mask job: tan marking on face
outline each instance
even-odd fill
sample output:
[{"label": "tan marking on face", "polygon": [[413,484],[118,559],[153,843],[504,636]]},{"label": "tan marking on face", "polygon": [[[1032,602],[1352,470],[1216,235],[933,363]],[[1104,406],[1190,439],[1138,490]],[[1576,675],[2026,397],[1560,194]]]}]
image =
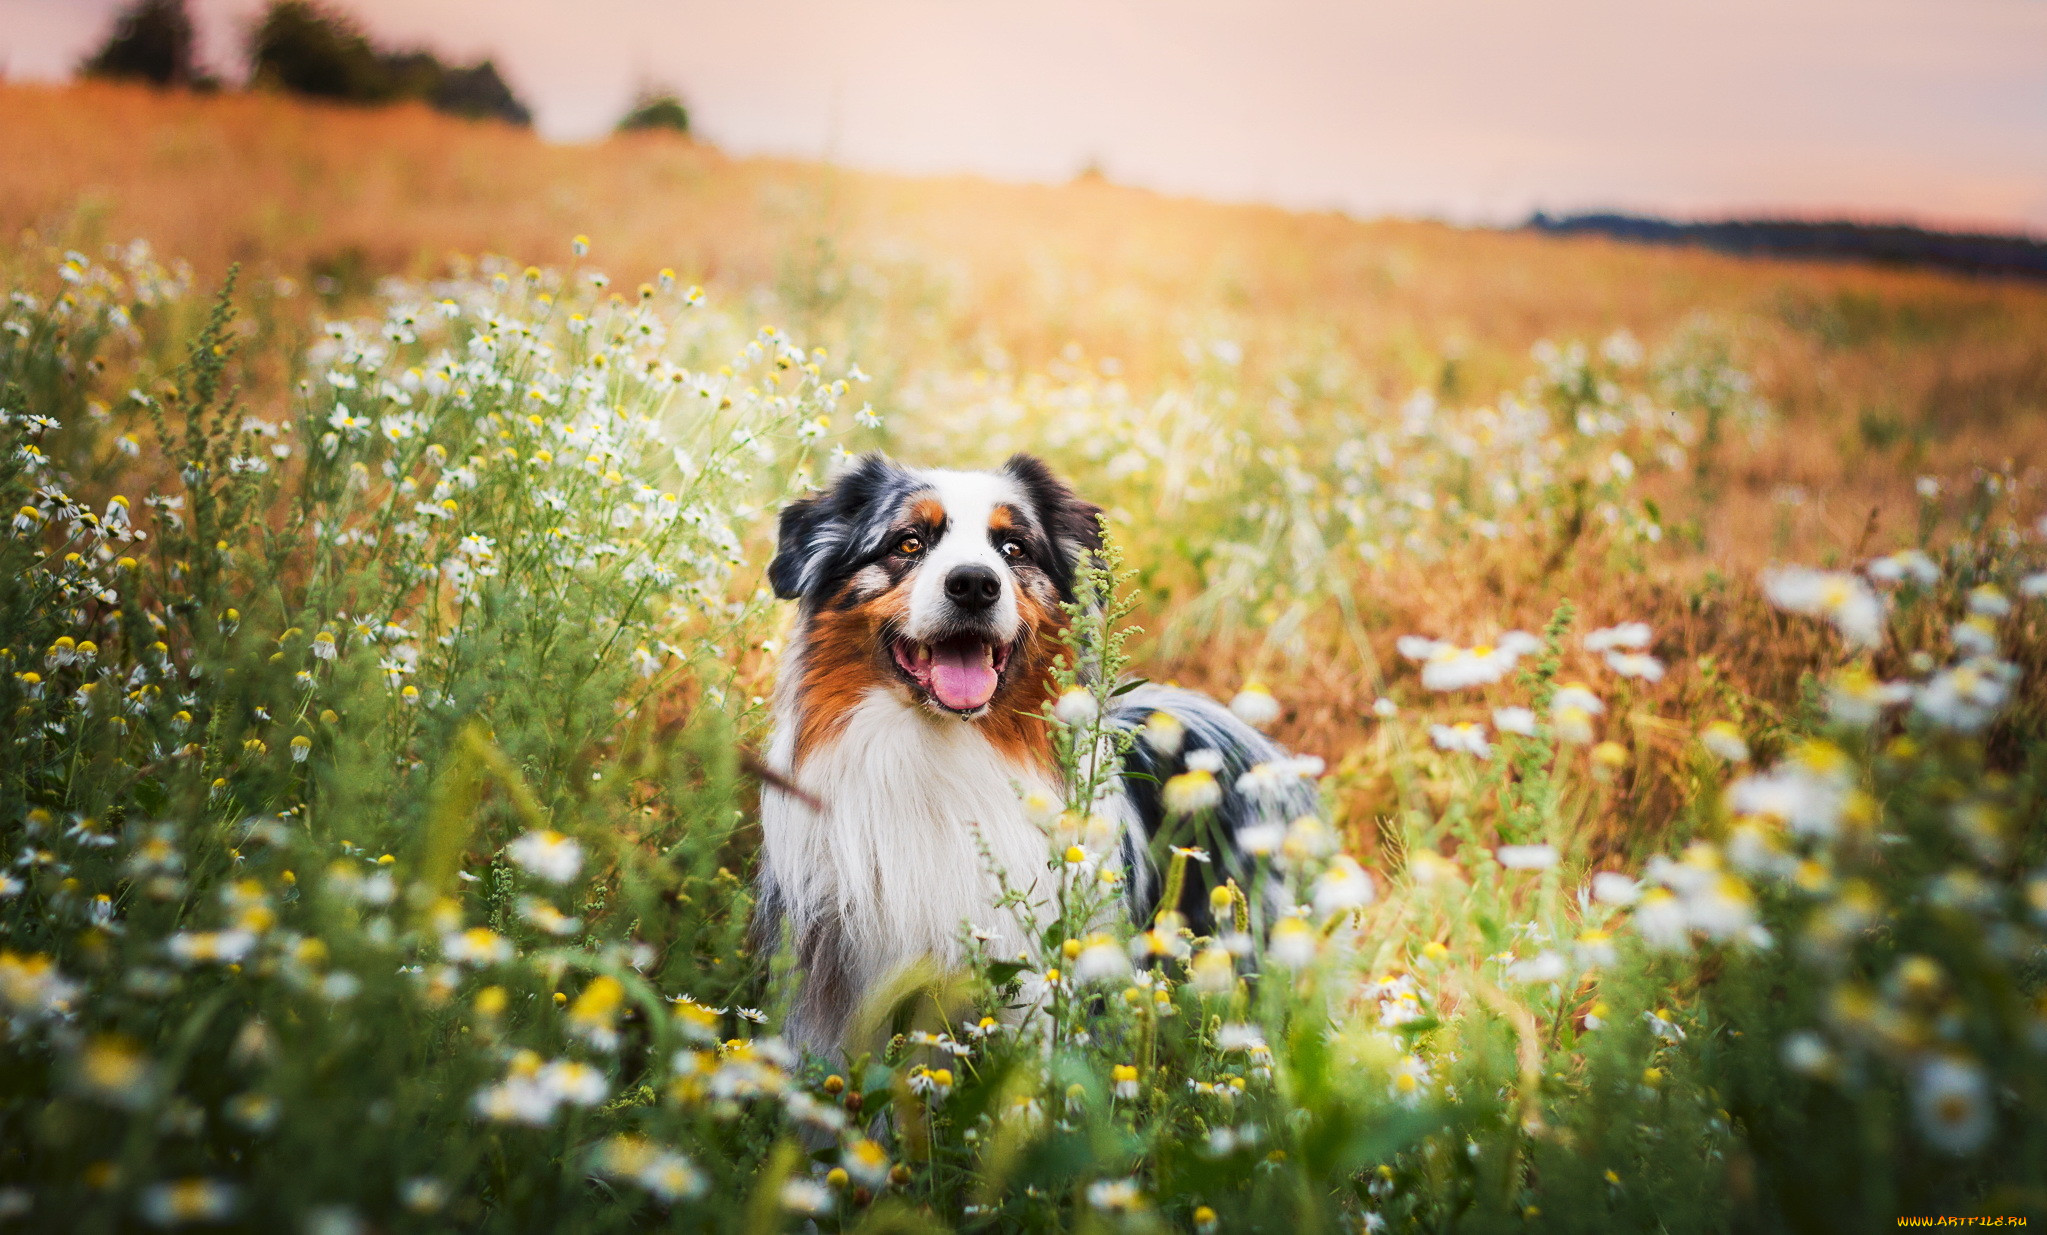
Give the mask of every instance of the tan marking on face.
[{"label": "tan marking on face", "polygon": [[943,527],[947,518],[945,508],[941,500],[933,495],[925,495],[912,502],[909,509],[910,516],[921,525],[932,528]]},{"label": "tan marking on face", "polygon": [[1010,530],[1018,525],[1017,511],[1006,503],[994,506],[989,519],[989,531]]},{"label": "tan marking on face", "polygon": [[805,757],[841,732],[852,712],[873,688],[898,684],[886,661],[889,652],[883,645],[883,630],[890,621],[901,621],[907,610],[907,591],[900,585],[877,597],[846,609],[822,608],[813,617],[806,637],[801,680],[801,711],[794,756],[795,765],[800,768]]},{"label": "tan marking on face", "polygon": [[1055,683],[1050,670],[1062,648],[1060,640],[1067,619],[1056,606],[1049,606],[1031,589],[1021,589],[1018,595],[1019,617],[1024,632],[986,717],[977,722],[992,745],[1013,763],[1050,769],[1055,761],[1049,730],[1043,718],[1044,707],[1055,698]]}]

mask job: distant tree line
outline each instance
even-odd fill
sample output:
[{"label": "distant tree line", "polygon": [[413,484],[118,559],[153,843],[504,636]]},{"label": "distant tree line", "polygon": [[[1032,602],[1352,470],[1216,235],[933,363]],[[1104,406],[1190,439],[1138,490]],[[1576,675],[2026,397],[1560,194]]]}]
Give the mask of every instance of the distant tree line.
[{"label": "distant tree line", "polygon": [[1883,264],[1937,267],[1972,274],[2047,280],[2047,241],[2013,235],[1943,232],[1902,224],[1758,219],[1708,222],[1678,222],[1659,218],[1610,213],[1553,216],[1537,211],[1526,224],[1530,229],[1555,234],[1597,234],[1631,241],[1698,246],[1733,254],[1803,258],[1860,260]]},{"label": "distant tree line", "polygon": [[[250,86],[336,101],[375,104],[418,100],[446,113],[530,126],[531,113],[488,58],[469,65],[448,64],[428,50],[395,50],[378,47],[348,15],[314,0],[273,0],[251,28],[246,42]],[[195,31],[184,0],[136,0],[118,16],[104,44],[80,65],[81,74],[91,77],[148,81],[160,86],[207,88],[218,85],[198,64]]]}]

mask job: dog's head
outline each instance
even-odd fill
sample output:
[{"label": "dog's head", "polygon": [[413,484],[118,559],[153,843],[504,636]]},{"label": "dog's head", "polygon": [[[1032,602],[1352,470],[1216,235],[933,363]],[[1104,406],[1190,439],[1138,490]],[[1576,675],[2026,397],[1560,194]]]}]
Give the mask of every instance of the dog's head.
[{"label": "dog's head", "polygon": [[898,685],[931,709],[972,719],[987,714],[999,696],[1043,665],[1028,650],[1063,620],[1057,603],[1072,600],[1075,575],[1085,554],[1099,547],[1098,508],[1081,500],[1038,459],[1017,454],[996,471],[915,470],[873,453],[843,470],[821,493],[792,503],[780,513],[778,552],[767,575],[778,597],[800,601],[809,620],[813,662],[867,670]]}]

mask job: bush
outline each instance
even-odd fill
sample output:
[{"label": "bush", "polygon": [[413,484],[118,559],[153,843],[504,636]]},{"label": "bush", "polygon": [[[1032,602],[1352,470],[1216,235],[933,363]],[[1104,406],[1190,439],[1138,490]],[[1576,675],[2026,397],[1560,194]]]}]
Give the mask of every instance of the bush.
[{"label": "bush", "polygon": [[643,92],[617,126],[618,133],[652,130],[667,130],[686,135],[690,133],[690,119],[686,106],[674,92]]}]

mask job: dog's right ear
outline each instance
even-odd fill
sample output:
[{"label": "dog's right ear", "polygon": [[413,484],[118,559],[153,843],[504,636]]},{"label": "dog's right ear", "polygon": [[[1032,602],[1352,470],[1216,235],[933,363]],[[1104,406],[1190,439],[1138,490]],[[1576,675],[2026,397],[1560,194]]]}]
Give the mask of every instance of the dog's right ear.
[{"label": "dog's right ear", "polygon": [[819,596],[883,541],[893,502],[917,485],[912,475],[879,452],[863,455],[834,476],[820,493],[790,503],[780,514],[777,553],[768,570],[768,581],[778,597],[791,600]]},{"label": "dog's right ear", "polygon": [[823,550],[819,533],[826,518],[826,491],[792,502],[779,513],[777,554],[768,567],[767,578],[776,596],[785,600],[794,600],[806,594],[822,574],[818,561]]}]

